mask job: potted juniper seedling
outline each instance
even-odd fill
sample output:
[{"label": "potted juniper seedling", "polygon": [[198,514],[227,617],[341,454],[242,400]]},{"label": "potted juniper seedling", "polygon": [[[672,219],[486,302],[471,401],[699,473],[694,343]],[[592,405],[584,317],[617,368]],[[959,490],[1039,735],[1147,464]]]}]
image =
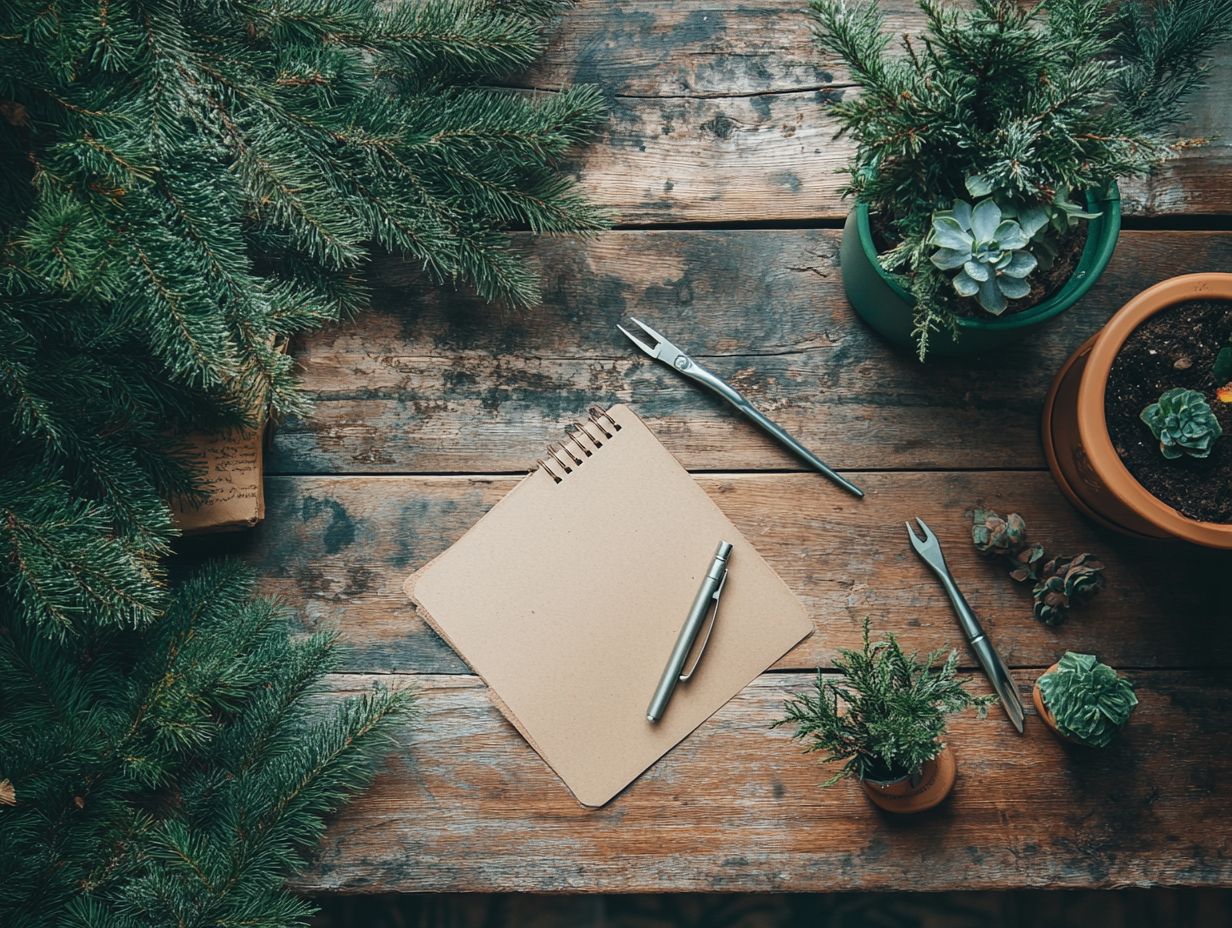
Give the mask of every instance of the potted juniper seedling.
[{"label": "potted juniper seedling", "polygon": [[905,653],[891,633],[879,642],[871,643],[869,623],[865,620],[862,651],[841,649],[834,666],[844,676],[829,681],[819,669],[814,691],[797,695],[785,703],[786,715],[772,726],[795,725],[794,738],[806,743],[806,752],[822,752],[828,760],[843,765],[824,785],[829,786],[849,777],[858,780],[867,796],[882,809],[903,813],[919,812],[934,807],[947,797],[957,777],[954,753],[943,741],[947,716],[975,706],[982,719],[995,696],[973,696],[957,674],[958,652],[939,650],[922,659],[915,653]]},{"label": "potted juniper seedling", "polygon": [[844,286],[854,311],[892,343],[914,346],[918,355],[970,353],[1001,345],[1072,306],[1101,275],[1115,248],[1121,222],[1117,178],[1144,174],[1183,145],[1194,144],[1168,138],[1182,99],[1198,85],[1210,48],[1232,31],[1228,4],[1197,4],[1181,0],[1063,0],[1024,5],[1013,0],[979,0],[966,10],[920,0],[926,26],[917,36],[904,35],[901,54],[886,54],[891,39],[876,0],[811,0],[819,47],[843,60],[860,93],[829,106],[829,111],[857,145],[843,193],[856,199],[844,229],[840,255]]},{"label": "potted juniper seedling", "polygon": [[1044,404],[1043,439],[1049,466],[1060,488],[1076,507],[1105,526],[1142,538],[1173,538],[1215,548],[1232,549],[1232,359],[1232,274],[1206,273],[1179,276],[1159,283],[1134,297],[1062,366]]},{"label": "potted juniper seedling", "polygon": [[1132,683],[1110,667],[1099,662],[1094,655],[1066,652],[1059,662],[1053,665],[1038,679],[1033,690],[1033,701],[1042,720],[1059,737],[1072,743],[1090,747],[1106,747],[1127,721],[1138,702]]}]

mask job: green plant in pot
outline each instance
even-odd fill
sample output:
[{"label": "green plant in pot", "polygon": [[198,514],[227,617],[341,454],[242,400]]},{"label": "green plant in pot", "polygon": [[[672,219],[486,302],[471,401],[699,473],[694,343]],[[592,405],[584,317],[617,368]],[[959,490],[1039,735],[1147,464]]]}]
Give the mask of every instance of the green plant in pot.
[{"label": "green plant in pot", "polygon": [[862,650],[841,649],[834,663],[842,678],[829,679],[819,670],[814,691],[796,695],[785,703],[785,716],[772,726],[795,725],[794,738],[806,742],[808,752],[822,752],[828,760],[843,765],[824,785],[830,786],[846,778],[857,779],[872,802],[894,812],[919,812],[941,803],[953,787],[956,771],[954,755],[943,740],[948,715],[975,707],[982,718],[995,697],[972,695],[966,688],[966,679],[957,676],[958,652],[938,650],[922,658],[916,653],[905,653],[892,633],[873,643],[868,620],[864,622]]},{"label": "green plant in pot", "polygon": [[888,53],[891,37],[875,0],[811,0],[819,46],[842,61],[860,92],[827,107],[855,148],[843,193],[857,200],[844,229],[841,260],[845,290],[856,313],[895,344],[914,345],[918,355],[968,353],[1003,344],[1073,305],[1099,277],[1114,251],[1121,223],[1117,178],[1141,175],[1193,141],[1171,138],[1182,100],[1200,84],[1210,49],[1232,29],[1232,4],[1166,0],[1106,4],[1105,0],[1048,0],[1031,6],[1008,0],[979,0],[963,10],[932,0],[919,0],[925,28],[902,39],[901,53]]},{"label": "green plant in pot", "polygon": [[1200,459],[1209,458],[1213,442],[1222,435],[1222,427],[1205,396],[1199,391],[1176,387],[1164,391],[1158,400],[1144,408],[1139,416],[1159,442],[1160,452],[1165,459],[1174,460],[1187,456]]},{"label": "green plant in pot", "polygon": [[1065,741],[1089,747],[1106,747],[1128,720],[1138,702],[1132,683],[1107,665],[1100,663],[1094,655],[1066,652],[1064,656],[1038,679],[1033,691],[1033,699],[1041,718],[1050,729]]}]

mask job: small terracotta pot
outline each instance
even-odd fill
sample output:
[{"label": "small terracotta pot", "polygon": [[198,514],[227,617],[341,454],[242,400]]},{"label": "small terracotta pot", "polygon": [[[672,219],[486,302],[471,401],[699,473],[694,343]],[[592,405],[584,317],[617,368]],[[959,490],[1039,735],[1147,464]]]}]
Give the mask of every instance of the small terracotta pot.
[{"label": "small terracotta pot", "polygon": [[[1057,726],[1054,715],[1048,708],[1043,698],[1037,677],[1032,693],[1033,702],[1042,721],[1059,739],[1070,744],[1081,746],[1081,743],[1073,738],[1062,733]],[[1060,664],[1054,663],[1040,677],[1056,672]]]},{"label": "small terracotta pot", "polygon": [[935,807],[945,800],[953,788],[956,778],[956,759],[951,749],[947,746],[937,757],[923,765],[919,774],[913,777],[903,777],[891,781],[861,780],[861,786],[868,797],[874,804],[887,811],[902,814],[921,812]]},{"label": "small terracotta pot", "polygon": [[1232,524],[1217,524],[1190,519],[1149,493],[1128,471],[1113,446],[1105,418],[1105,395],[1110,369],[1126,340],[1146,319],[1178,303],[1198,299],[1232,300],[1232,273],[1202,273],[1174,277],[1145,290],[1127,303],[1062,366],[1046,398],[1043,420],[1043,442],[1050,469],[1061,490],[1079,510],[1105,526],[1133,536],[1158,539],[1173,538],[1215,548],[1232,549]]}]

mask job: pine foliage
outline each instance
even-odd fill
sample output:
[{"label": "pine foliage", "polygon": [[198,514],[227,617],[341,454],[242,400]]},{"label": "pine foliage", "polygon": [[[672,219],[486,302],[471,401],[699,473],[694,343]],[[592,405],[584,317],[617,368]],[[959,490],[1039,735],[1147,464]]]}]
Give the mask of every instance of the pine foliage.
[{"label": "pine foliage", "polygon": [[563,152],[592,133],[604,107],[593,88],[535,96],[491,86],[534,60],[544,47],[543,28],[562,5],[551,0],[105,0],[8,0],[0,5],[0,429],[0,601],[40,632],[64,639],[92,621],[129,629],[155,617],[163,604],[159,561],[173,532],[164,500],[194,491],[194,478],[177,454],[175,434],[243,425],[265,408],[277,415],[305,410],[290,360],[278,348],[291,336],[357,310],[364,304],[363,264],[372,245],[404,254],[437,282],[470,284],[483,296],[526,308],[538,299],[534,274],[505,246],[511,225],[542,232],[593,230],[605,221],[554,167]]},{"label": "pine foliage", "polygon": [[166,499],[200,492],[178,436],[251,425],[258,416],[300,413],[307,407],[281,344],[297,333],[344,317],[365,305],[364,263],[372,247],[403,253],[435,282],[470,285],[484,296],[525,308],[537,300],[535,276],[509,249],[506,228],[586,232],[605,222],[556,168],[562,153],[591,134],[603,112],[597,93],[584,88],[537,96],[496,86],[538,56],[558,0],[10,0],[0,5],[0,429],[0,886],[0,924],[6,927],[299,926],[313,909],[282,886],[322,835],[325,816],[367,782],[393,723],[412,709],[411,695],[379,689],[325,708],[314,687],[336,660],[328,634],[291,640],[285,611],[251,596],[252,577],[237,565],[214,565],[167,590],[164,563],[174,531]]},{"label": "pine foliage", "polygon": [[378,689],[325,711],[313,706],[313,686],[334,664],[334,642],[326,634],[290,641],[286,611],[251,596],[251,576],[236,564],[221,564],[178,584],[165,617],[141,634],[103,628],[65,644],[44,637],[26,623],[0,623],[0,784],[7,784],[8,801],[0,804],[0,921],[7,928],[181,926],[282,926],[302,923],[313,908],[281,887],[289,870],[301,865],[323,832],[323,818],[370,779],[370,767],[387,746],[391,725],[412,707],[408,694]]},{"label": "pine foliage", "polygon": [[964,306],[945,275],[932,264],[931,218],[970,196],[992,196],[1007,217],[1042,209],[1056,219],[1069,192],[1102,191],[1118,178],[1143,174],[1193,140],[1173,140],[1167,131],[1183,117],[1182,104],[1205,80],[1212,47],[1232,36],[1232,0],[1044,0],[1035,4],[1008,0],[976,0],[967,8],[936,0],[917,0],[927,23],[922,33],[903,36],[897,50],[876,0],[811,0],[819,47],[843,61],[861,92],[829,107],[841,129],[857,143],[844,193],[854,195],[879,216],[893,245],[880,256],[884,268],[898,275],[916,301],[916,336],[922,360],[931,334],[944,327],[952,331]]}]

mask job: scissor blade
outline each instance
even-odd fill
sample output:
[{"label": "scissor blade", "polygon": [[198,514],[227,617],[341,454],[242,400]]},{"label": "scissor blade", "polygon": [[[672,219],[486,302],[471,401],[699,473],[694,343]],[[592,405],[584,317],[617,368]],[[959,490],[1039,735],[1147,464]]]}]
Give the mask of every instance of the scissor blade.
[{"label": "scissor blade", "polygon": [[972,642],[972,647],[986,675],[993,687],[1007,715],[1020,734],[1024,732],[1024,710],[1013,680],[1001,659],[986,637],[981,637]]}]

